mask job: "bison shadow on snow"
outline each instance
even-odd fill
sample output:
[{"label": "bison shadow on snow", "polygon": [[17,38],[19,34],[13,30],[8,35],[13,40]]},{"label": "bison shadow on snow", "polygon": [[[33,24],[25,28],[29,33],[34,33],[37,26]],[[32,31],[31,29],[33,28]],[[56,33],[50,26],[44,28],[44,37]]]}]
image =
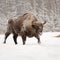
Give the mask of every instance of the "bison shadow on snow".
[{"label": "bison shadow on snow", "polygon": [[46,20],[44,23],[40,22],[41,21],[37,19],[33,14],[29,13],[26,13],[24,14],[21,16],[20,16],[16,19],[9,19],[8,21],[7,30],[5,34],[5,38],[4,43],[6,43],[6,40],[8,36],[12,33],[13,34],[13,38],[16,45],[17,43],[17,37],[19,36],[23,37],[22,38],[23,45],[25,45],[26,39],[26,37],[36,37],[38,41],[39,44],[40,42],[39,34],[40,36],[43,30],[43,27],[46,22]]}]

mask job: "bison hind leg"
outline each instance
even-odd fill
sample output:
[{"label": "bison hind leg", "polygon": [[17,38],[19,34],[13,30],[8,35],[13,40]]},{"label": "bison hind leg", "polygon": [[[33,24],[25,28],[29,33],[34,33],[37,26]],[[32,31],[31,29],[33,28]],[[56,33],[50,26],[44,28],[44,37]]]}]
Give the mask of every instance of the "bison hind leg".
[{"label": "bison hind leg", "polygon": [[5,44],[6,42],[6,40],[10,34],[11,33],[7,32],[5,34],[5,39],[3,43]]},{"label": "bison hind leg", "polygon": [[15,44],[17,44],[17,40],[18,34],[14,33],[13,36],[13,37]]}]

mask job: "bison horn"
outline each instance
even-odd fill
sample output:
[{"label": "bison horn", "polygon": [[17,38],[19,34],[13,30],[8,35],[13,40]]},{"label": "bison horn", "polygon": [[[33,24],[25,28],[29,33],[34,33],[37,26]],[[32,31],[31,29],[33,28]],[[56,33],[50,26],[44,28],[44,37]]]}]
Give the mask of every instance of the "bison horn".
[{"label": "bison horn", "polygon": [[46,22],[45,20],[42,24],[44,24],[42,25],[46,24]]}]

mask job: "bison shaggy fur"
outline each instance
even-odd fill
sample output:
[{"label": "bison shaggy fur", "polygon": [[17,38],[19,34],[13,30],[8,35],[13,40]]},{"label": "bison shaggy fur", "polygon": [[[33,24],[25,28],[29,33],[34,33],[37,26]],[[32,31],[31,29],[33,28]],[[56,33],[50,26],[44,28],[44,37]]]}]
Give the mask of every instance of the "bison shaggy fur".
[{"label": "bison shaggy fur", "polygon": [[40,42],[39,34],[40,36],[43,30],[43,27],[46,22],[46,20],[44,23],[40,22],[41,21],[37,19],[33,14],[29,13],[26,13],[24,14],[21,16],[20,16],[16,19],[9,19],[8,22],[7,30],[5,34],[5,38],[4,43],[6,43],[6,40],[8,36],[12,33],[13,34],[13,38],[16,45],[17,43],[17,37],[19,36],[23,37],[22,38],[23,45],[25,45],[26,39],[26,37],[36,37],[38,41],[39,44]]}]

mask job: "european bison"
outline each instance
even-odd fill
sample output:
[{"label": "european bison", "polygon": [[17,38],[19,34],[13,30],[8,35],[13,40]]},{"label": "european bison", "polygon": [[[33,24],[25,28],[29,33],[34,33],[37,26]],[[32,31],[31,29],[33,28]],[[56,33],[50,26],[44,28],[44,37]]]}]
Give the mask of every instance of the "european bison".
[{"label": "european bison", "polygon": [[46,21],[43,23],[42,23],[38,20],[37,19],[33,14],[29,13],[27,13],[23,14],[23,15],[18,17],[17,19],[13,20],[14,19],[9,19],[8,23],[7,32],[5,34],[5,38],[4,43],[6,43],[6,40],[8,36],[12,33],[13,33],[13,38],[16,45],[17,43],[17,39],[18,35],[22,37],[23,46],[24,44],[25,46],[26,37],[33,37],[33,36],[37,38],[38,39],[38,43],[40,43],[40,40],[39,35],[42,33],[44,24],[46,23]]}]

